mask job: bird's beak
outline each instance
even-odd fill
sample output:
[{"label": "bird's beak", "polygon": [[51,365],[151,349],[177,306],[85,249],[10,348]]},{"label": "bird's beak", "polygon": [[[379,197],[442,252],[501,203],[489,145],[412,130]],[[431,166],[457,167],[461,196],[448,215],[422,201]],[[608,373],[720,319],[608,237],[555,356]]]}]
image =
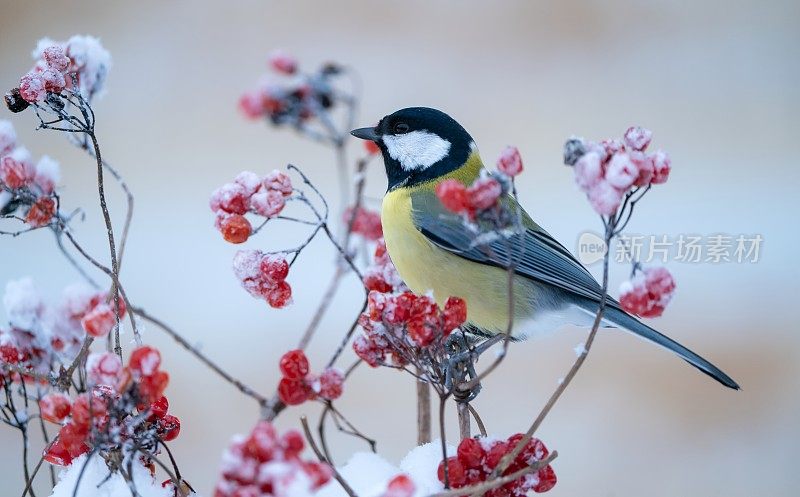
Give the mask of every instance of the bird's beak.
[{"label": "bird's beak", "polygon": [[376,142],[380,139],[380,136],[373,127],[365,127],[361,128],[355,129],[350,132],[353,136],[361,139]]}]

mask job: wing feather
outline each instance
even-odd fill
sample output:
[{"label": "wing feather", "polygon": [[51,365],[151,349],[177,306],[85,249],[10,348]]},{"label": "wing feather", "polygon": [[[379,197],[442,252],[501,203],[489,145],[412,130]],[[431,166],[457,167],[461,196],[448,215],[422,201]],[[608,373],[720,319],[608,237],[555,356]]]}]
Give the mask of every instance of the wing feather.
[{"label": "wing feather", "polygon": [[[436,197],[430,192],[412,193],[412,215],[415,226],[426,238],[440,248],[460,257],[482,264],[506,268],[512,263],[517,274],[535,281],[547,284],[599,302],[603,289],[594,278],[575,258],[567,249],[526,216],[525,228],[517,233],[498,234],[490,240],[483,239],[453,214],[445,211]],[[512,198],[508,197],[511,206],[521,209]]]}]

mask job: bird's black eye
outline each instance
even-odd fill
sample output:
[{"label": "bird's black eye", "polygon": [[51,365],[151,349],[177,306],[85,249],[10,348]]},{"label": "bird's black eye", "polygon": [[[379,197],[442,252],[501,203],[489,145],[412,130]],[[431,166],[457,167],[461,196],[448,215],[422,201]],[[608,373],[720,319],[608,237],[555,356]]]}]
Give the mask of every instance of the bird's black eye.
[{"label": "bird's black eye", "polygon": [[394,132],[397,134],[403,134],[408,132],[410,128],[408,124],[401,122],[398,123],[394,125]]}]

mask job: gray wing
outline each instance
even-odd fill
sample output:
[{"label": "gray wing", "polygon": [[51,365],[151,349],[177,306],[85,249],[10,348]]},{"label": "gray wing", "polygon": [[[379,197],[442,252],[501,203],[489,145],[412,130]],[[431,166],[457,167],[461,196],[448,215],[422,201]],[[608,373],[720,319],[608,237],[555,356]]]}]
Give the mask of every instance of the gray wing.
[{"label": "gray wing", "polygon": [[[495,237],[480,244],[477,235],[456,216],[446,211],[436,197],[426,192],[412,195],[412,215],[415,226],[429,240],[440,248],[463,258],[479,263],[504,268],[512,264],[516,274],[598,302],[602,295],[602,288],[594,278],[575,258],[571,253],[525,214],[523,220],[523,228],[518,232]],[[514,207],[521,209],[510,196],[507,201]]]}]

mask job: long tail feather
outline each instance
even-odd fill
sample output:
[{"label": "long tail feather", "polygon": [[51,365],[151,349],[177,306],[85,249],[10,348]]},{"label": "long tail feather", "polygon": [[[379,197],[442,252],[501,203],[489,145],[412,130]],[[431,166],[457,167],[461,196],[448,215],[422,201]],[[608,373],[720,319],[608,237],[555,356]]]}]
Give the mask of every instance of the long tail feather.
[{"label": "long tail feather", "polygon": [[[616,326],[648,340],[673,352],[690,364],[725,386],[736,390],[740,389],[739,385],[725,373],[705,359],[684,346],[653,329],[619,308],[613,302],[604,310],[604,320]],[[598,303],[586,301],[581,307],[593,313],[597,311]]]}]

